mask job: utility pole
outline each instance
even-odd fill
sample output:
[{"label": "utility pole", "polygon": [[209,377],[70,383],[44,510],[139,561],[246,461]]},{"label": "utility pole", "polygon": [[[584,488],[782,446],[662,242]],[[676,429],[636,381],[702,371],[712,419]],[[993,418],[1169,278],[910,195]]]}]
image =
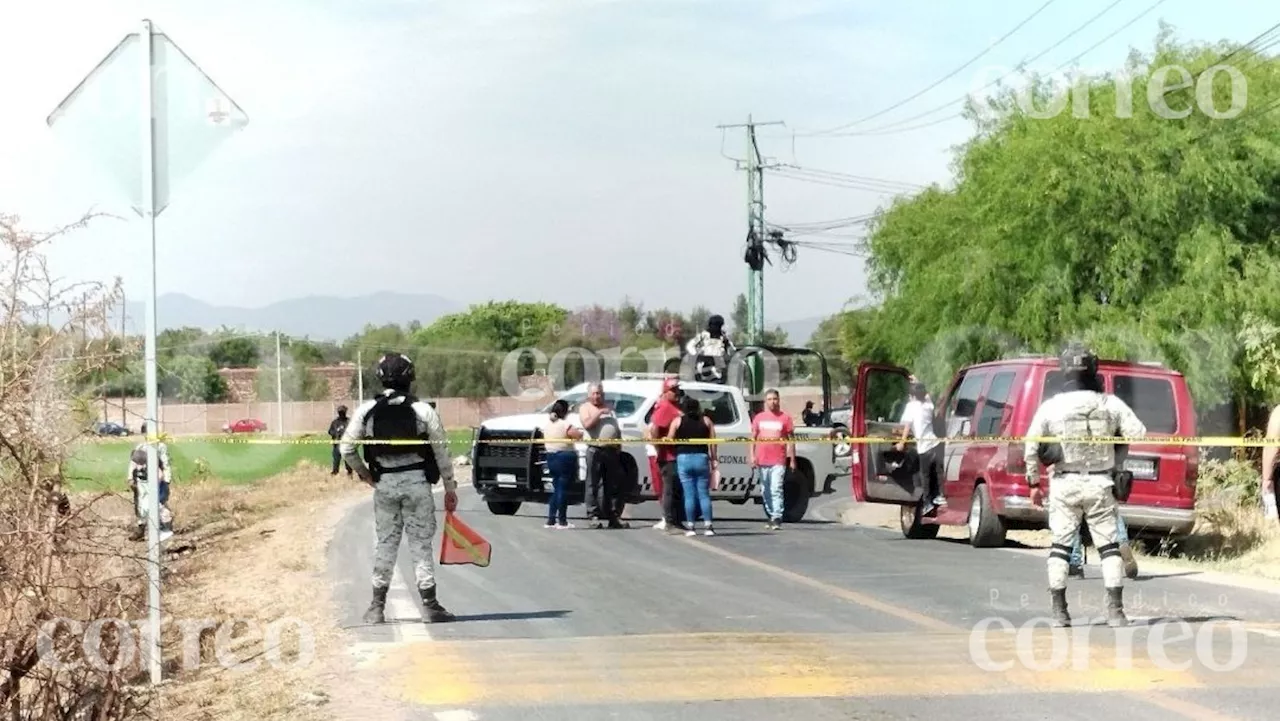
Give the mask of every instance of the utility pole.
[{"label": "utility pole", "polygon": [[277,395],[278,436],[282,438],[284,434],[283,413],[282,370],[280,332],[276,331],[276,347]]},{"label": "utility pole", "polygon": [[358,392],[357,405],[363,402],[364,398],[363,371],[362,350],[358,348],[357,351],[357,372]]},{"label": "utility pole", "polygon": [[[747,170],[747,211],[748,229],[744,261],[748,264],[747,283],[748,288],[747,297],[748,316],[747,321],[747,342],[754,345],[763,342],[765,324],[764,319],[764,293],[763,268],[768,259],[765,243],[767,233],[764,222],[763,171],[766,167],[759,150],[755,131],[758,126],[784,125],[784,121],[755,122],[750,114],[745,124],[719,125],[718,129],[737,128],[746,128],[746,160],[738,162],[738,167]],[[758,354],[750,357],[751,395],[763,393],[762,362]]]},{"label": "utility pole", "polygon": [[[121,359],[125,358],[124,351],[127,343],[126,324],[127,296],[122,292],[121,330],[120,341],[120,355],[117,357]],[[127,360],[124,363],[124,370],[121,375],[121,386],[120,390],[122,426],[128,427],[126,408],[127,402],[126,386],[124,380],[127,374]]]}]

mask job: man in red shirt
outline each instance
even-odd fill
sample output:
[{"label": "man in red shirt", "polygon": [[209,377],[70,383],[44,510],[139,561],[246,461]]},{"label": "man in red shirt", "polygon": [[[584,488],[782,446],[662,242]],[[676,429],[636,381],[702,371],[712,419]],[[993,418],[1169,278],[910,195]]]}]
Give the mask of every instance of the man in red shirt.
[{"label": "man in red shirt", "polygon": [[[761,489],[761,494],[765,512],[769,519],[767,527],[771,530],[780,530],[784,507],[783,488],[788,468],[794,471],[796,467],[795,443],[781,440],[793,438],[794,424],[790,416],[781,410],[780,395],[776,389],[768,389],[765,398],[765,408],[752,419],[752,438],[754,442],[749,445],[749,461]],[[781,442],[766,442],[776,439]]]},{"label": "man in red shirt", "polygon": [[[660,530],[683,528],[683,507],[682,494],[676,468],[674,444],[658,442],[655,446],[662,484],[661,501],[663,518],[653,527]],[[662,396],[655,405],[647,430],[647,438],[660,440],[665,438],[671,424],[680,418],[681,412],[678,402],[681,393],[677,378],[668,378],[664,381]]]}]

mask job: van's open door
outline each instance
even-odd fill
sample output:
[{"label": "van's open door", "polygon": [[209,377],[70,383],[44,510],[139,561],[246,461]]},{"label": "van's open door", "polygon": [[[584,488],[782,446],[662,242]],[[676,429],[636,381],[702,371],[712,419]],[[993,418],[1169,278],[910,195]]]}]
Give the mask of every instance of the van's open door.
[{"label": "van's open door", "polygon": [[917,464],[907,463],[908,455],[894,450],[895,438],[901,437],[901,428],[897,422],[902,409],[909,396],[910,372],[906,369],[885,365],[866,363],[859,365],[851,412],[851,433],[856,438],[887,438],[885,443],[861,442],[854,446],[852,469],[853,495],[860,502],[914,505],[923,495],[923,486],[916,471]]}]

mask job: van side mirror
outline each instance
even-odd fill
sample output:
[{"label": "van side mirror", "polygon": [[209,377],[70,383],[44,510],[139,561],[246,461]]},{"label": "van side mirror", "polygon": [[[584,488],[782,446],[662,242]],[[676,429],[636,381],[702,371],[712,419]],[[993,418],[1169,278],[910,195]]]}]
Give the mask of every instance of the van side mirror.
[{"label": "van side mirror", "polygon": [[972,420],[969,418],[965,418],[960,421],[958,432],[959,435],[966,436],[971,433],[972,425]]}]

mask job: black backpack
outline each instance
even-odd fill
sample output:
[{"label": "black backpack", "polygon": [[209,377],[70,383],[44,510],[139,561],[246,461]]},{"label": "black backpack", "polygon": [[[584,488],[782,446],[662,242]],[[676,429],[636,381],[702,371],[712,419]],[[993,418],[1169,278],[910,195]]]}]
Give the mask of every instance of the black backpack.
[{"label": "black backpack", "polygon": [[[439,480],[440,474],[433,448],[426,435],[418,430],[419,418],[413,406],[418,400],[413,394],[396,394],[380,395],[366,416],[365,421],[368,432],[367,440],[399,440],[422,439],[422,444],[395,444],[363,443],[363,456],[376,480],[382,473],[420,470],[424,472],[429,483],[434,484]],[[379,458],[417,453],[423,460],[415,463],[387,468],[381,465]]]}]

